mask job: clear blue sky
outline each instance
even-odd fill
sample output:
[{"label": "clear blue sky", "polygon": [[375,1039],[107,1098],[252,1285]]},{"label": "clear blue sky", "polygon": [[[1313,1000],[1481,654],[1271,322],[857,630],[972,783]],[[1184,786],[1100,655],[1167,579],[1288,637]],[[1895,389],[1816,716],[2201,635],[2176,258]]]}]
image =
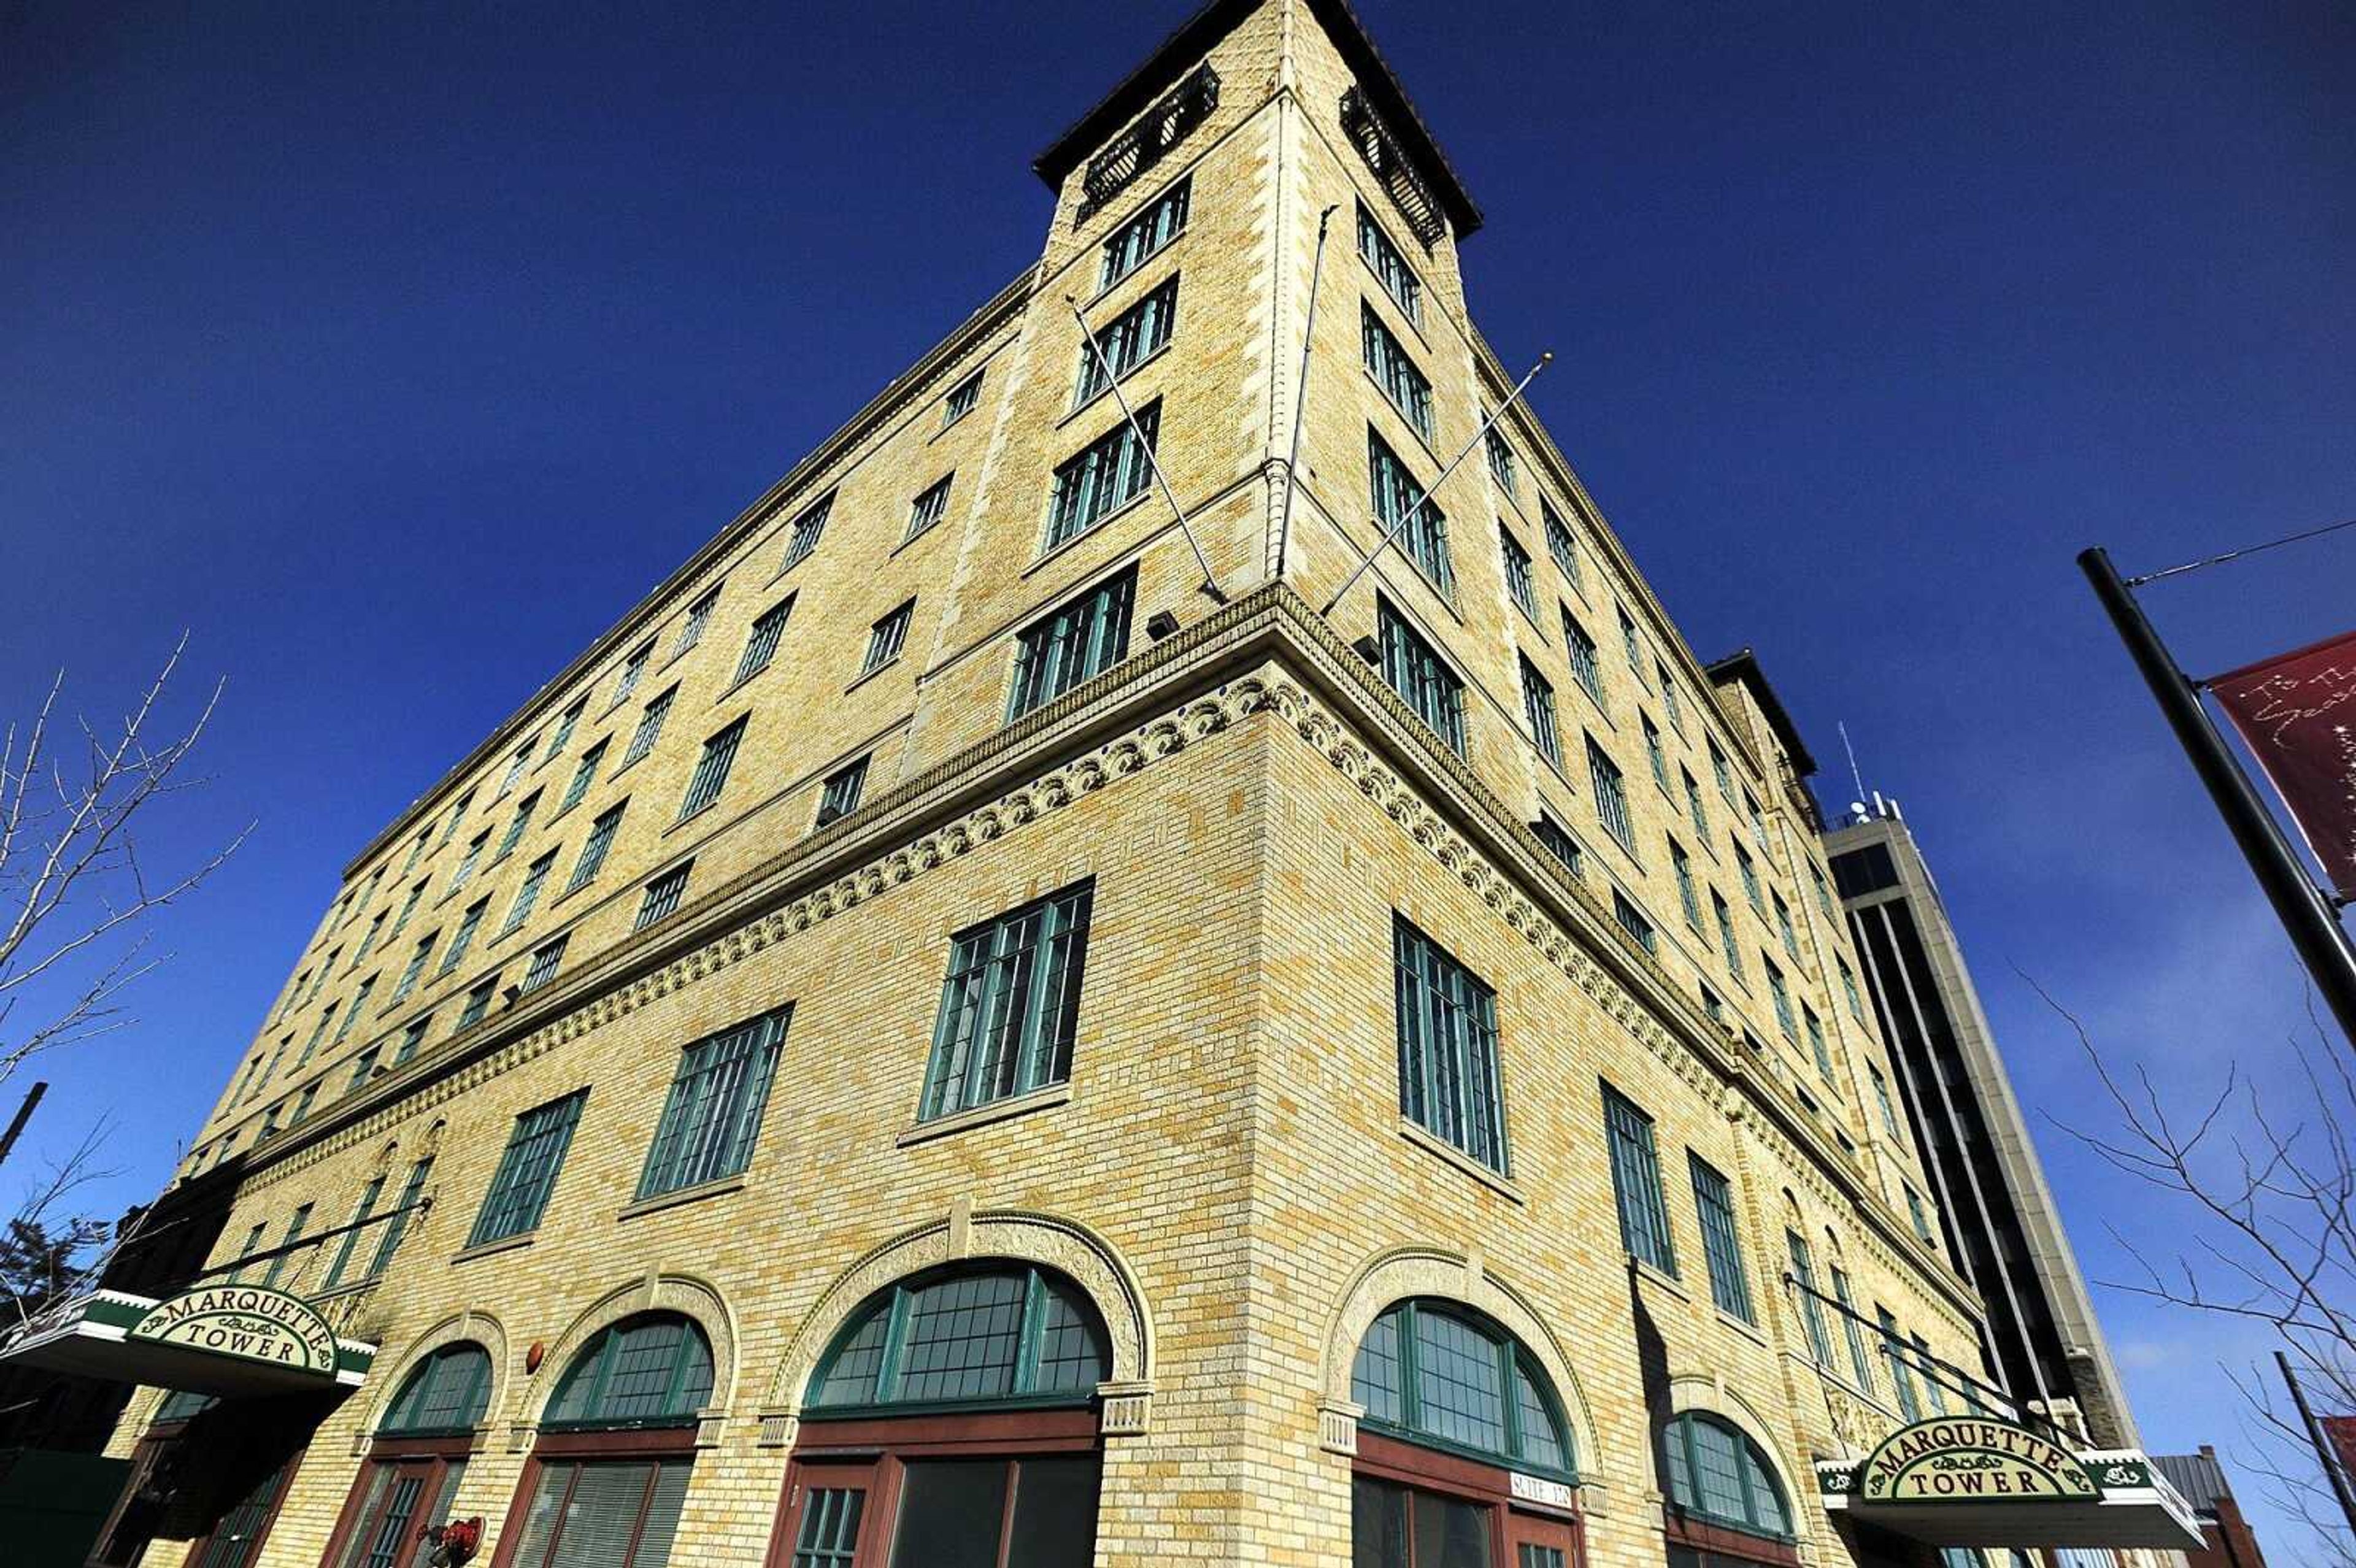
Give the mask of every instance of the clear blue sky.
[{"label": "clear blue sky", "polygon": [[[535,6],[103,6],[36,2],[0,10],[0,709],[21,713],[58,664],[97,706],[123,695],[187,625],[195,669],[229,677],[205,795],[185,801],[157,854],[260,820],[252,844],[166,930],[177,960],[146,987],[135,1034],[46,1069],[57,1085],[25,1152],[37,1157],[111,1113],[123,1200],[153,1189],[246,1042],[351,852],[555,669],[883,383],[1033,258],[1050,208],[1027,160],[1183,16],[1183,0],[985,5]],[[1704,657],[1751,643],[1824,759],[1828,807],[1848,796],[1834,721],[1846,720],[1873,784],[1903,799],[1954,905],[2024,1098],[2037,1110],[2086,1104],[2088,1072],[2009,965],[2017,962],[2088,1019],[2108,1049],[2191,1091],[2234,1061],[2277,1081],[2301,1005],[2290,955],[2075,575],[2074,549],[2103,541],[2133,571],[2356,513],[2356,13],[2315,5],[1470,6],[1363,0],[1362,10],[1491,219],[1463,254],[1476,314],[1509,363],[1556,351],[1536,403]],[[2200,576],[2150,595],[2189,665],[2211,670],[2347,626],[2356,543]],[[2154,1446],[2241,1442],[2217,1360],[2264,1348],[2112,1295],[2103,1301]],[[2124,1267],[2106,1227],[2165,1246],[2177,1216],[2043,1126],[2038,1133],[2091,1275]]]}]

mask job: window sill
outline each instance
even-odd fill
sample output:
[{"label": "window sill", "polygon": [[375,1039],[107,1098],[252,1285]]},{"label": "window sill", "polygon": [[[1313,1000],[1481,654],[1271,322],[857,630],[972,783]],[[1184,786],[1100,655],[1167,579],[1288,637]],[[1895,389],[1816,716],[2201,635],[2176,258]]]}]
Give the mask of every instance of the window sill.
[{"label": "window sill", "polygon": [[774,658],[754,670],[735,677],[713,698],[708,707],[717,707],[728,701],[738,693],[762,677],[774,665]]},{"label": "window sill", "polygon": [[844,694],[848,695],[875,677],[887,673],[903,662],[904,655],[895,655],[881,663],[862,671],[844,688]]},{"label": "window sill", "polygon": [[381,1275],[336,1285],[308,1297],[315,1305],[348,1298],[372,1288],[381,1282]]},{"label": "window sill", "polygon": [[[1107,400],[1114,384],[1127,382],[1171,351],[1171,344],[1166,342],[1162,346],[1147,354],[1084,401],[1076,405],[1056,421],[1053,429],[1059,431]],[[1121,422],[1127,424],[1127,415]]]},{"label": "window sill", "polygon": [[648,751],[634,757],[627,758],[617,764],[606,781],[609,785],[652,753],[654,747],[650,746]]},{"label": "window sill", "polygon": [[958,1133],[1064,1105],[1074,1098],[1068,1081],[920,1123],[895,1137],[894,1147],[905,1148]]},{"label": "window sill", "polygon": [[[1367,277],[1374,282],[1376,294],[1383,299],[1409,327],[1428,350],[1430,346],[1430,340],[1425,329],[1420,307],[1411,308],[1400,304],[1361,250],[1356,250],[1355,253]],[[1419,274],[1416,280],[1419,290],[1423,287]]]},{"label": "window sill", "polygon": [[548,903],[547,909],[554,910],[576,896],[594,888],[597,881],[594,875],[588,880],[567,887]]},{"label": "window sill", "polygon": [[781,565],[764,585],[765,590],[775,585],[813,559],[817,553],[818,547],[814,545],[809,553]]},{"label": "window sill", "polygon": [[1375,389],[1380,406],[1388,409],[1397,417],[1399,426],[1407,432],[1426,457],[1437,466],[1445,467],[1445,462],[1432,445],[1432,436],[1418,424],[1411,414],[1399,406],[1361,357],[1361,373],[1366,383]]},{"label": "window sill", "polygon": [[528,1247],[536,1240],[537,1227],[530,1231],[468,1247],[453,1255],[449,1261],[455,1265]]},{"label": "window sill", "polygon": [[1115,520],[1147,503],[1154,495],[1156,487],[1150,484],[1138,496],[1102,515],[1073,537],[1047,549],[1020,574],[1025,579],[1041,571],[1096,535]]},{"label": "window sill", "polygon": [[741,1173],[680,1189],[633,1202],[618,1211],[615,1219],[620,1222],[708,1199],[740,1191],[747,1185],[744,1174]]},{"label": "window sill", "polygon": [[1405,1141],[1431,1154],[1515,1204],[1526,1206],[1526,1199],[1518,1187],[1506,1177],[1482,1164],[1402,1115],[1398,1122],[1398,1134]]},{"label": "window sill", "polygon": [[896,558],[899,554],[925,539],[940,532],[948,519],[946,513],[943,518],[916,532],[907,535],[887,553],[887,560]]},{"label": "window sill", "polygon": [[720,802],[716,795],[712,801],[680,817],[663,830],[660,837],[666,837],[697,821],[713,810]]},{"label": "window sill", "polygon": [[926,439],[927,444],[939,440],[964,425],[973,416],[974,409],[948,421],[937,428]]},{"label": "window sill", "polygon": [[[1130,283],[1138,279],[1151,264],[1171,254],[1192,230],[1183,226],[1155,250],[1141,257],[1127,271],[1108,283],[1101,284],[1098,290],[1082,306],[1083,310],[1091,309]],[[1155,195],[1155,200],[1170,187],[1166,184]],[[1141,214],[1145,208],[1141,205],[1131,216]]]},{"label": "window sill", "polygon": [[1676,1277],[1630,1253],[1627,1260],[1633,1276],[1651,1287],[1666,1293],[1677,1300],[1690,1304],[1692,1298],[1687,1290]]},{"label": "window sill", "polygon": [[1764,1332],[1756,1326],[1744,1320],[1722,1307],[1717,1307],[1715,1315],[1724,1327],[1750,1339],[1763,1349],[1772,1349]]}]

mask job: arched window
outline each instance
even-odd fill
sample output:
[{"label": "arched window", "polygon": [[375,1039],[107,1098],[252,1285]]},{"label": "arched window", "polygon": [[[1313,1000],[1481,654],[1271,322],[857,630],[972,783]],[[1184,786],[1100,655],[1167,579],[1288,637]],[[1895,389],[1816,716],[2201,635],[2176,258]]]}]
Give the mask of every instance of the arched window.
[{"label": "arched window", "polygon": [[1084,1403],[1108,1374],[1110,1362],[1104,1328],[1087,1297],[1070,1281],[1033,1267],[991,1267],[901,1283],[872,1297],[854,1313],[811,1380],[809,1403],[813,1416],[833,1410],[980,1403],[1006,1405]]},{"label": "arched window", "polygon": [[486,1414],[491,1392],[491,1360],[482,1345],[463,1341],[442,1346],[426,1356],[401,1384],[377,1427],[369,1460],[357,1479],[326,1560],[331,1568],[376,1568],[398,1563],[417,1531],[448,1518],[466,1472],[473,1431]]},{"label": "arched window", "polygon": [[1394,1304],[1375,1319],[1361,1340],[1352,1369],[1352,1400],[1363,1407],[1353,1489],[1353,1561],[1362,1568],[1419,1568],[1428,1563],[1510,1563],[1555,1568],[1577,1560],[1574,1449],[1553,1388],[1535,1359],[1513,1335],[1467,1306],[1417,1297]]},{"label": "arched window", "polygon": [[[1085,1568],[1093,1561],[1100,1456],[1093,1396],[1111,1371],[1108,1335],[1095,1305],[1071,1279],[1035,1266],[999,1262],[958,1266],[903,1280],[861,1303],[835,1338],[807,1384],[803,1436],[825,1453],[797,1456],[788,1470],[781,1539],[791,1564],[922,1563],[973,1568]],[[875,1457],[841,1458],[847,1450],[869,1450]]]},{"label": "arched window", "polygon": [[509,1516],[508,1531],[517,1542],[509,1568],[552,1568],[594,1561],[603,1568],[663,1568],[671,1548],[691,1472],[698,1412],[712,1401],[715,1368],[710,1342],[697,1323],[679,1313],[654,1310],[620,1320],[592,1337],[566,1368],[550,1400],[519,1496],[530,1503]]},{"label": "arched window", "polygon": [[1793,1538],[1789,1504],[1761,1446],[1731,1424],[1715,1415],[1696,1412],[1676,1417],[1664,1427],[1662,1440],[1664,1482],[1672,1508],[1706,1522],[1783,1541]]}]

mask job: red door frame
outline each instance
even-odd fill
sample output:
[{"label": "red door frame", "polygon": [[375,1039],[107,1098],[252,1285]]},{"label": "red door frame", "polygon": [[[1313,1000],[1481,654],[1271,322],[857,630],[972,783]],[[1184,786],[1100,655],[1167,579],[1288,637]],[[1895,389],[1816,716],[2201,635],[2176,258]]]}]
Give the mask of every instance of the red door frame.
[{"label": "red door frame", "polygon": [[[275,1486],[246,1555],[246,1562],[251,1565],[264,1547],[307,1451],[307,1446],[288,1455],[282,1464]],[[222,1521],[217,1520],[213,1529],[193,1541],[183,1560],[183,1568],[196,1568],[202,1555],[209,1551]]]},{"label": "red door frame", "polygon": [[1673,1506],[1668,1511],[1665,1534],[1670,1544],[1743,1563],[1774,1565],[1778,1568],[1798,1568],[1801,1559],[1795,1544],[1710,1523],[1679,1513]]},{"label": "red door frame", "polygon": [[527,1458],[503,1522],[489,1568],[511,1568],[519,1535],[547,1462],[578,1459],[693,1459],[696,1450],[696,1426],[691,1425],[642,1430],[609,1430],[541,1434]]},{"label": "red door frame", "polygon": [[1569,1568],[1586,1568],[1584,1517],[1577,1510],[1556,1510],[1513,1497],[1510,1471],[1494,1465],[1438,1451],[1361,1429],[1353,1472],[1483,1506],[1490,1513],[1492,1562],[1511,1568],[1518,1562],[1515,1548],[1524,1542],[1563,1549]]},{"label": "red door frame", "polygon": [[349,1533],[358,1526],[369,1482],[378,1466],[423,1461],[433,1464],[432,1490],[420,1494],[419,1523],[437,1522],[434,1516],[444,1500],[441,1496],[450,1462],[467,1460],[472,1455],[474,1439],[468,1434],[439,1438],[380,1437],[374,1440],[340,1510],[321,1561],[321,1568],[332,1568],[346,1549]]}]

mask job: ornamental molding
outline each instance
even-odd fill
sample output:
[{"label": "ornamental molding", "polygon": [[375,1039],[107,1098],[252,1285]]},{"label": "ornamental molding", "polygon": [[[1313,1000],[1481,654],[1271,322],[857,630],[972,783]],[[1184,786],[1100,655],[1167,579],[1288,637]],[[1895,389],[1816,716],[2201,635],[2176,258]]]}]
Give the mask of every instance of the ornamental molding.
[{"label": "ornamental molding", "polygon": [[392,1402],[413,1371],[433,1353],[455,1344],[477,1343],[490,1356],[492,1386],[482,1421],[490,1424],[505,1407],[511,1392],[506,1332],[500,1321],[490,1314],[468,1309],[444,1318],[413,1338],[396,1362],[380,1357],[369,1383],[371,1395],[356,1422],[357,1443],[364,1446],[388,1417]]},{"label": "ornamental molding", "polygon": [[712,1354],[714,1378],[711,1402],[699,1414],[699,1446],[704,1444],[703,1424],[725,1416],[737,1372],[737,1336],[734,1315],[718,1288],[699,1277],[653,1269],[609,1291],[578,1314],[548,1350],[541,1363],[542,1373],[551,1373],[544,1386],[519,1389],[510,1430],[529,1445],[529,1438],[545,1420],[547,1406],[566,1371],[593,1335],[626,1318],[650,1310],[675,1311],[691,1319],[704,1332]]},{"label": "ornamental molding", "polygon": [[[1668,1417],[1694,1412],[1712,1413],[1744,1433],[1768,1456],[1795,1526],[1803,1510],[1802,1500],[1813,1493],[1814,1469],[1798,1467],[1776,1434],[1776,1425],[1764,1415],[1762,1409],[1731,1386],[1724,1372],[1673,1374],[1668,1386]],[[1799,1490],[1794,1477],[1805,1475],[1811,1483],[1809,1491]]]}]

